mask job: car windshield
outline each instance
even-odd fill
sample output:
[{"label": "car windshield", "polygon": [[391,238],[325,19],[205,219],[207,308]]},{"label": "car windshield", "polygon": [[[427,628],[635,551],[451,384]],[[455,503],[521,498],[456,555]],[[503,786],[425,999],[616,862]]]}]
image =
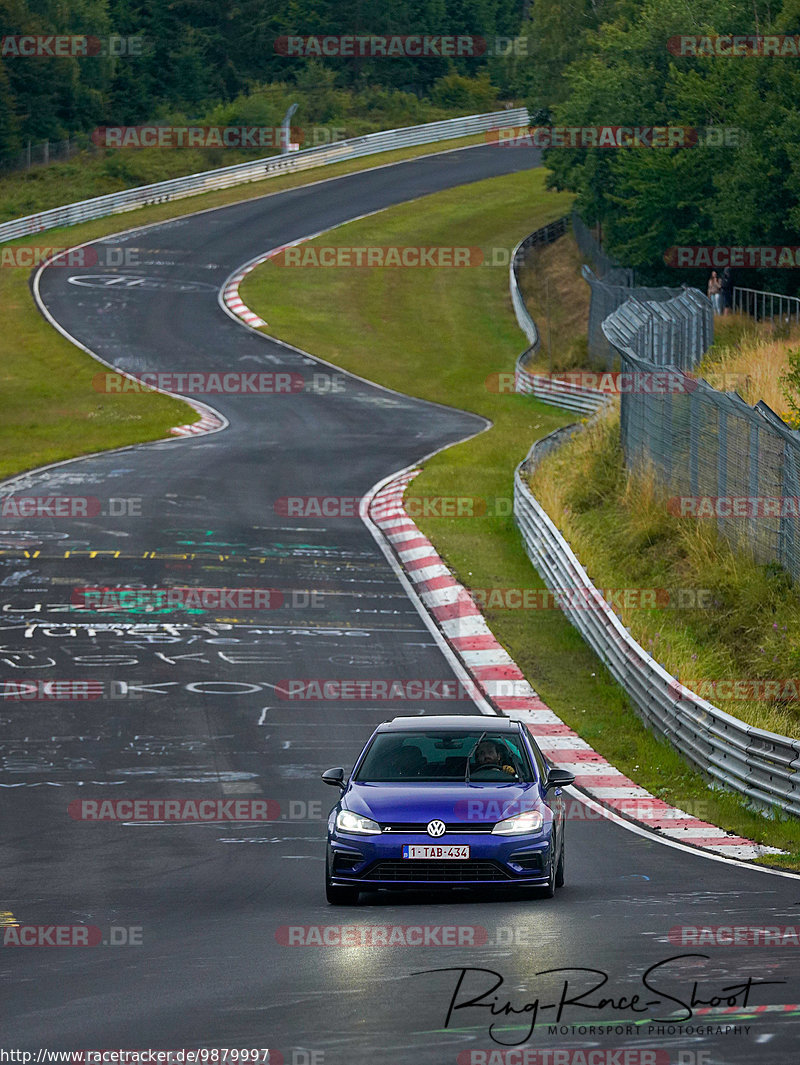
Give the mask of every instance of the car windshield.
[{"label": "car windshield", "polygon": [[473,731],[418,731],[380,733],[375,736],[354,777],[357,782],[438,781],[450,782],[493,783],[532,782],[535,778],[520,736],[512,733],[500,733],[477,728]]}]

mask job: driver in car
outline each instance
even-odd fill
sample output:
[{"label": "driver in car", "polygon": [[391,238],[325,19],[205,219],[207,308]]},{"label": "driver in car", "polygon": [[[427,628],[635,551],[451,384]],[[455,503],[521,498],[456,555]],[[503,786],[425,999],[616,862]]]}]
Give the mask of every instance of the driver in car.
[{"label": "driver in car", "polygon": [[516,775],[516,771],[511,765],[504,762],[507,752],[503,749],[494,740],[483,740],[476,749],[475,756],[476,763],[479,768],[496,768],[511,775]]}]

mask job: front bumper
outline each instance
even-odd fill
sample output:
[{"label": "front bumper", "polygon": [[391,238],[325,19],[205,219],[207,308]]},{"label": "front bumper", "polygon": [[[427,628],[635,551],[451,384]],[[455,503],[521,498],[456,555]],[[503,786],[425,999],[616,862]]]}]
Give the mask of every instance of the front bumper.
[{"label": "front bumper", "polygon": [[403,845],[433,842],[428,837],[417,834],[396,833],[364,837],[335,832],[328,836],[328,865],[332,884],[339,886],[360,886],[363,890],[404,887],[505,886],[541,886],[547,883],[551,841],[549,831],[543,831],[536,834],[504,837],[487,834],[447,834],[435,840],[436,845],[470,845],[470,859],[403,859]]}]

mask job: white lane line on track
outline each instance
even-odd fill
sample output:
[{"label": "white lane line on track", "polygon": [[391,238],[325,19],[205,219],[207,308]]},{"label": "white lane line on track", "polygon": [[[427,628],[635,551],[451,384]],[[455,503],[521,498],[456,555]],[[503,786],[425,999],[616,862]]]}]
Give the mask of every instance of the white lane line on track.
[{"label": "white lane line on track", "polygon": [[[181,426],[173,437],[165,437],[154,440],[86,454],[44,465],[7,479],[0,482],[3,488],[14,484],[17,480],[37,475],[49,470],[86,459],[121,453],[155,444],[176,443],[196,433],[194,426]],[[33,278],[32,289],[37,307],[49,324],[71,343],[101,364],[131,380],[137,379],[107,361],[67,331],[50,313],[41,296],[40,279],[43,270],[59,257],[58,253],[41,264]],[[184,401],[201,415],[200,423],[206,422],[208,428],[203,430],[203,435],[210,435],[225,430],[231,424],[224,415],[209,405],[163,389],[153,388],[157,392]],[[72,251],[109,238],[97,238],[70,249]]]}]

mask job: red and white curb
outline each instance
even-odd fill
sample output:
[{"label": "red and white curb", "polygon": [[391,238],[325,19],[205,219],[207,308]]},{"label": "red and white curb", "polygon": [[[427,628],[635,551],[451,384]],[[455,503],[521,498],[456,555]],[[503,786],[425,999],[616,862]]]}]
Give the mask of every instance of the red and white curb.
[{"label": "red and white curb", "polygon": [[602,757],[543,702],[504,648],[498,643],[470,594],[457,580],[405,510],[402,497],[409,483],[421,470],[407,471],[380,488],[369,506],[369,516],[390,543],[424,605],[485,698],[505,716],[524,722],[549,760],[574,774],[577,786],[607,809],[673,841],[741,860],[751,860],[762,855],[782,853],[779,849],[761,845],[718,828],[664,802],[633,782]]},{"label": "red and white curb", "polygon": [[224,427],[225,423],[221,418],[213,414],[209,411],[200,411],[201,417],[199,421],[191,424],[186,424],[170,429],[171,434],[179,436],[187,436],[198,435],[212,432]]},{"label": "red and white curb", "polygon": [[229,277],[222,289],[222,303],[233,315],[254,328],[266,327],[268,323],[247,307],[239,294],[239,286],[248,274],[257,267],[290,247],[294,247],[311,239],[320,234],[313,234],[272,249],[250,261],[240,268],[238,272]]},{"label": "red and white curb", "polygon": [[266,326],[268,324],[245,305],[238,292],[239,286],[246,276],[259,262],[255,262],[229,279],[223,289],[223,300],[225,305],[232,313],[245,322],[255,328]]}]

